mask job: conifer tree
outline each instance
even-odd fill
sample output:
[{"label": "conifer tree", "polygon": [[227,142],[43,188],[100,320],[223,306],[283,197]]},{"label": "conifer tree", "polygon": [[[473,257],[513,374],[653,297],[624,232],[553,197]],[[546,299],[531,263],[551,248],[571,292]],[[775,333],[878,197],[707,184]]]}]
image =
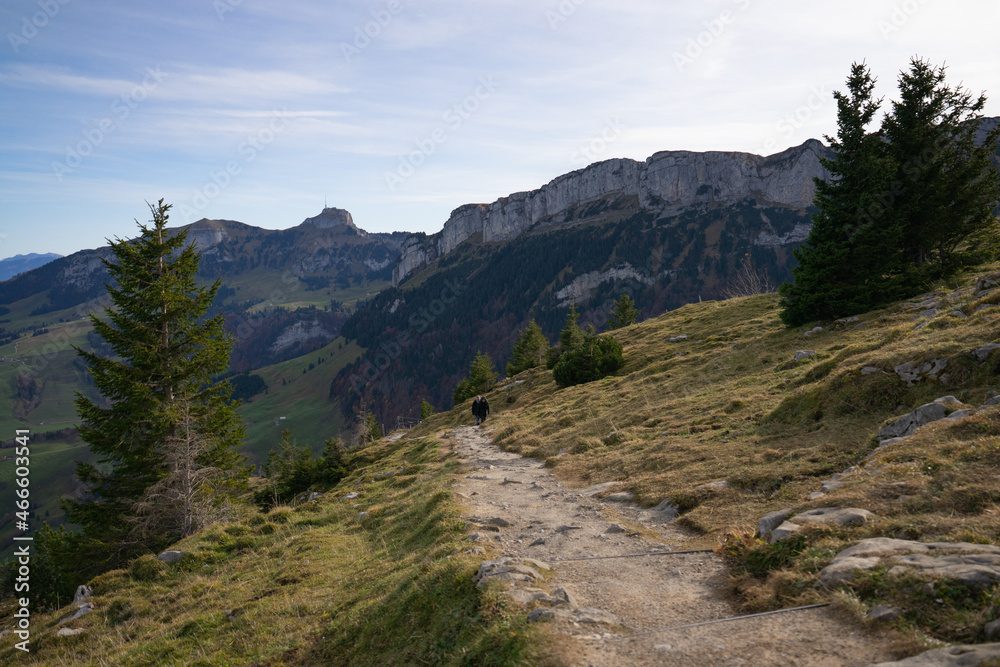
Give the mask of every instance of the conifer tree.
[{"label": "conifer tree", "polygon": [[614,330],[636,323],[640,312],[634,307],[634,300],[627,294],[623,293],[615,303],[615,306],[608,318],[608,324],[609,330]]},{"label": "conifer tree", "polygon": [[819,210],[813,215],[811,232],[805,243],[794,251],[799,264],[793,269],[794,283],[783,284],[780,288],[783,322],[792,327],[812,320],[850,315],[867,310],[872,300],[870,291],[885,272],[893,270],[891,258],[897,253],[894,238],[884,233],[882,210],[876,198],[889,186],[891,171],[882,140],[866,130],[880,107],[881,101],[872,98],[875,82],[865,63],[854,63],[847,81],[848,93],[834,92],[838,107],[838,132],[836,138],[825,136],[835,153],[832,159],[820,159],[831,175],[829,182],[817,177],[814,203]]},{"label": "conifer tree", "polygon": [[506,367],[506,375],[511,378],[518,373],[528,369],[537,367],[543,364],[549,348],[549,342],[535,320],[531,319],[526,329],[519,337],[513,349],[511,358]]},{"label": "conifer tree", "polygon": [[1000,136],[1000,127],[976,142],[986,98],[983,93],[977,97],[961,87],[952,88],[946,84],[946,67],[935,68],[926,61],[914,57],[907,72],[901,72],[899,78],[899,100],[893,103],[892,113],[884,119],[882,131],[896,166],[895,182],[891,194],[891,224],[899,236],[910,264],[917,266],[918,276],[929,279],[951,274],[962,263],[956,252],[967,239],[993,222],[994,211],[1000,198],[1000,175],[991,160]]},{"label": "conifer tree", "polygon": [[[227,369],[232,342],[224,330],[222,316],[204,319],[221,282],[206,288],[196,281],[200,253],[186,242],[186,232],[169,233],[167,227],[169,206],[160,200],[152,209],[151,225],[139,224],[141,235],[133,241],[110,241],[114,261],[103,261],[114,283],[107,286],[112,305],[103,319],[91,314],[94,329],[115,353],[111,358],[77,349],[105,401],[98,404],[78,394],[76,404],[81,421],[79,432],[97,458],[97,465],[77,463],[77,475],[90,491],[84,499],[63,502],[68,520],[83,527],[79,545],[90,569],[98,570],[114,565],[143,550],[160,548],[179,532],[177,524],[166,520],[145,535],[137,536],[132,529],[139,504],[150,500],[146,495],[153,486],[178,472],[178,465],[215,469],[213,487],[241,486],[248,473],[236,448],[244,436],[244,427],[230,398],[230,384],[214,380]],[[192,460],[182,463],[168,453],[176,442],[197,438],[197,446],[188,450]]]}]

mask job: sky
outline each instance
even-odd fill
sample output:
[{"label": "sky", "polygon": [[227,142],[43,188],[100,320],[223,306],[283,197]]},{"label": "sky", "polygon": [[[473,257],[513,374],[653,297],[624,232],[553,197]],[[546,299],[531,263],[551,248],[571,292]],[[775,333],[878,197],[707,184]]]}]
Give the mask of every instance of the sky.
[{"label": "sky", "polygon": [[136,222],[150,219],[147,203],[163,198],[172,205],[171,226],[207,218],[236,220],[272,230],[293,227],[328,206],[348,209],[358,226],[371,232],[440,230],[454,208],[540,187],[560,175],[612,157],[643,160],[661,150],[734,150],[766,155],[836,131],[833,91],[842,90],[852,62],[865,60],[878,80],[877,95],[893,100],[898,75],[915,55],[948,68],[948,82],[991,97],[984,115],[1000,116],[1000,51],[994,41],[1000,6],[995,0],[844,0],[834,3],[755,0],[371,0],[344,1],[180,0],[159,3],[111,0],[4,0],[0,19],[0,258],[33,252],[66,254],[136,235]]}]

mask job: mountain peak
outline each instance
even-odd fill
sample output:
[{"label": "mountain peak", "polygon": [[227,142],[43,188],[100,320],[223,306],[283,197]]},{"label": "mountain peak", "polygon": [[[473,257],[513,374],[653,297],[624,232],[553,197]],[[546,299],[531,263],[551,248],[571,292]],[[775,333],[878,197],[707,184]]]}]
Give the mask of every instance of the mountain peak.
[{"label": "mountain peak", "polygon": [[362,234],[361,230],[356,226],[350,213],[344,209],[325,207],[319,215],[304,220],[300,226],[310,226],[320,229],[333,229],[343,227],[342,232],[348,232],[352,231],[356,234]]}]

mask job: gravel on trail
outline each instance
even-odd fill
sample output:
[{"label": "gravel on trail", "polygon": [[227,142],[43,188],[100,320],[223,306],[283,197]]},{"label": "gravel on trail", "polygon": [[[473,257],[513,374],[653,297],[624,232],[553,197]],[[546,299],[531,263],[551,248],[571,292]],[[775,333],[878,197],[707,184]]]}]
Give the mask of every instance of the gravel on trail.
[{"label": "gravel on trail", "polygon": [[536,559],[550,566],[542,581],[504,581],[513,599],[518,600],[557,637],[553,643],[565,664],[593,667],[639,665],[807,665],[814,666],[867,665],[893,659],[884,643],[826,607],[657,632],[653,631],[743,615],[726,592],[726,568],[714,552],[610,558],[614,556],[683,551],[692,538],[672,522],[673,513],[637,507],[621,492],[604,499],[596,497],[618,485],[610,483],[574,490],[557,481],[542,462],[499,450],[480,427],[462,426],[444,436],[464,462],[467,470],[456,479],[454,488],[469,523],[469,550],[491,560],[504,557]]}]

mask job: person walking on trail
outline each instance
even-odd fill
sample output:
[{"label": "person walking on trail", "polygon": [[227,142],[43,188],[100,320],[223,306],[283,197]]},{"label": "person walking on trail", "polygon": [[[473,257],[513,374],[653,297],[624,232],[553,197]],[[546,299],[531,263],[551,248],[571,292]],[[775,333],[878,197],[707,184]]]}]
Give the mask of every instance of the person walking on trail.
[{"label": "person walking on trail", "polygon": [[484,422],[486,418],[490,411],[489,405],[487,400],[485,396],[481,396],[479,399],[477,419],[477,426]]},{"label": "person walking on trail", "polygon": [[480,407],[481,397],[477,395],[474,400],[472,404],[472,412],[476,419],[476,425],[479,426],[481,422],[480,411]]}]

